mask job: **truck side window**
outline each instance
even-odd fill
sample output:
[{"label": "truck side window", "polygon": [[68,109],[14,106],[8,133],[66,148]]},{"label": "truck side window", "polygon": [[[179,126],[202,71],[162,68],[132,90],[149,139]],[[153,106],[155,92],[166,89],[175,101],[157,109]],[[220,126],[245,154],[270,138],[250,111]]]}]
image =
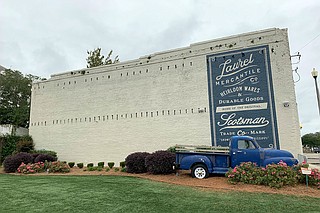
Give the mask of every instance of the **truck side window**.
[{"label": "truck side window", "polygon": [[255,147],[253,143],[251,142],[253,141],[245,140],[238,140],[238,149],[255,149]]},{"label": "truck side window", "polygon": [[246,149],[246,141],[244,140],[238,140],[238,149]]}]

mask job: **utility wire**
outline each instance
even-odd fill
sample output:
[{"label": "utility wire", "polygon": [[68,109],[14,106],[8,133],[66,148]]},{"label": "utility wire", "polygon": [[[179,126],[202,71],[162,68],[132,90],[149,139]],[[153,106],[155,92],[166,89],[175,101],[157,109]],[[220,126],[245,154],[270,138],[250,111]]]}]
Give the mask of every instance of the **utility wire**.
[{"label": "utility wire", "polygon": [[298,53],[299,52],[311,43],[315,40],[320,36],[320,33],[316,36],[306,44],[301,48],[297,51],[294,53]]}]

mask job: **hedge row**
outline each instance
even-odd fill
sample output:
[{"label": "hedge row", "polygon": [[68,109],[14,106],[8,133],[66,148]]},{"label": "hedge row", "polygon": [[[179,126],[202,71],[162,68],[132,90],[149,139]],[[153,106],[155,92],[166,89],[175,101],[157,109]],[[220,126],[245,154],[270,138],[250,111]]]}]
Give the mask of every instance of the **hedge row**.
[{"label": "hedge row", "polygon": [[[292,186],[298,183],[305,183],[305,175],[302,174],[301,169],[303,167],[309,167],[305,164],[296,165],[292,167],[288,166],[285,162],[280,161],[278,164],[271,164],[266,166],[266,168],[257,167],[255,163],[250,162],[246,162],[230,170],[226,173],[226,177],[228,177],[228,182],[235,184],[240,182],[249,184],[260,185],[265,185],[274,188],[280,188],[284,186]],[[311,175],[309,175],[309,184],[318,187],[320,190],[320,173],[318,169],[312,169]]]},{"label": "hedge row", "polygon": [[143,173],[148,172],[154,174],[169,174],[174,172],[173,167],[175,160],[175,154],[168,151],[164,151],[160,150],[155,152],[151,154],[146,152],[136,152],[131,154],[127,156],[125,160],[126,170],[129,173]]},{"label": "hedge row", "polygon": [[50,162],[55,161],[58,159],[57,158],[50,155],[44,154],[32,154],[24,152],[22,152],[17,154],[9,156],[5,159],[3,163],[4,169],[5,172],[9,173],[16,172],[18,168],[22,163],[26,164],[31,163],[46,162],[44,161]]}]

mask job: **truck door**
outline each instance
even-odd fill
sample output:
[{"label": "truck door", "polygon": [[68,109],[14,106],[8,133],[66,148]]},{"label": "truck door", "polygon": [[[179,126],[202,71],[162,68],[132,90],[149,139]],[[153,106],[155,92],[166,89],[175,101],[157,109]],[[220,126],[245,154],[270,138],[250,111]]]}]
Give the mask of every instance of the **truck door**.
[{"label": "truck door", "polygon": [[248,140],[240,139],[238,141],[238,147],[231,150],[231,160],[232,158],[231,166],[234,167],[241,164],[243,162],[252,162],[258,164],[256,165],[260,165],[260,157],[259,150],[252,141]]}]

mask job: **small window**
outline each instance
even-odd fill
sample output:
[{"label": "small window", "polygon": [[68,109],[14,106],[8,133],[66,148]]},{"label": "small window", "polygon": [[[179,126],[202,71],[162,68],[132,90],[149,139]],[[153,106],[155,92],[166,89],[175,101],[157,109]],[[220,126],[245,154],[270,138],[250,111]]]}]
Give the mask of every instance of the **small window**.
[{"label": "small window", "polygon": [[69,82],[69,86],[71,84],[70,80]]},{"label": "small window", "polygon": [[133,75],[135,75],[135,71],[133,71]]},{"label": "small window", "polygon": [[162,67],[160,67],[159,70],[162,71]]},{"label": "small window", "polygon": [[152,113],[151,111],[150,116],[153,117],[153,112]]},{"label": "small window", "polygon": [[105,121],[105,116],[102,117],[103,121]]},{"label": "small window", "polygon": [[96,76],[96,80],[99,80],[98,76],[97,78]]},{"label": "small window", "polygon": [[195,110],[191,109],[191,113],[194,113],[194,111]]},{"label": "small window", "polygon": [[78,82],[74,81],[74,85],[75,84]]},{"label": "small window", "polygon": [[108,79],[110,79],[110,75],[108,75]]},{"label": "small window", "polygon": [[146,117],[148,117],[148,112],[146,112]]},{"label": "small window", "polygon": [[164,115],[164,110],[162,110],[162,115]]},{"label": "small window", "polygon": [[91,122],[91,117],[89,117],[89,122]]},{"label": "small window", "polygon": [[92,77],[91,80],[92,81],[93,81]]},{"label": "small window", "polygon": [[146,73],[150,72],[148,71],[150,70],[146,69]]},{"label": "small window", "polygon": [[100,121],[100,116],[98,116],[98,120]]},{"label": "small window", "polygon": [[87,79],[85,79],[85,82],[87,82]]},{"label": "small window", "polygon": [[194,63],[190,62],[190,66],[194,65],[192,64]]},{"label": "small window", "polygon": [[168,71],[170,68],[170,66],[167,66]]},{"label": "small window", "polygon": [[166,111],[168,112],[168,115],[170,115],[170,110]]},{"label": "small window", "polygon": [[175,70],[177,67],[177,65],[175,65]]},{"label": "small window", "polygon": [[139,113],[141,114],[141,117],[143,117],[143,112]]},{"label": "small window", "polygon": [[173,114],[176,115],[176,110],[173,110]]}]

